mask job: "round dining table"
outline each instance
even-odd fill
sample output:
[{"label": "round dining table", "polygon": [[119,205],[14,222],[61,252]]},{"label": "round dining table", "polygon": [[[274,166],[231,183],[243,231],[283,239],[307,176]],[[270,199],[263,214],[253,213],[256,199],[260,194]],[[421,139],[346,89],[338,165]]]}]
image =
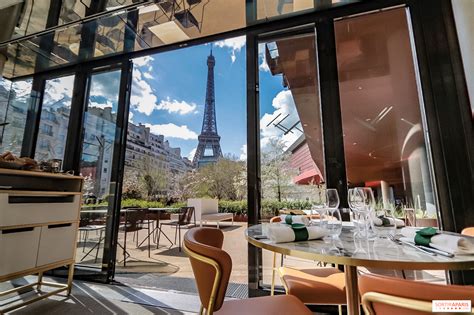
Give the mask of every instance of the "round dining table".
[{"label": "round dining table", "polygon": [[259,248],[290,256],[344,266],[346,286],[347,308],[348,314],[360,314],[360,300],[358,288],[358,276],[357,267],[376,268],[394,270],[467,270],[474,269],[474,255],[455,256],[451,258],[439,255],[433,256],[406,245],[401,245],[389,239],[383,239],[367,240],[354,238],[354,227],[344,225],[339,239],[331,241],[317,240],[281,243],[272,242],[262,234],[262,224],[249,227],[245,232],[245,237],[250,244]]}]

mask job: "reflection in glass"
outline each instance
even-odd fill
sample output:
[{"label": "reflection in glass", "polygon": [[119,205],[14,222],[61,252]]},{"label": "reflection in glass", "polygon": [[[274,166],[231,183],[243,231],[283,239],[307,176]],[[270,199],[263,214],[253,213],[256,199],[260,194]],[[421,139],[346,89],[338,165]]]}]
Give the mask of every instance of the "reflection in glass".
[{"label": "reflection in glass", "polygon": [[11,82],[5,79],[0,79],[0,154],[6,151],[10,151],[15,155],[20,156],[26,121],[28,107],[30,102],[32,85],[30,79],[22,81]]},{"label": "reflection in glass", "polygon": [[[95,19],[74,23],[64,27],[52,30],[36,37],[8,44],[6,48],[8,60],[5,65],[3,76],[10,78],[30,74],[40,70],[45,70],[55,66],[74,63],[92,58],[114,55],[127,51],[135,51],[194,39],[245,27],[245,1],[178,1],[161,1],[157,3],[148,3],[138,4],[125,10],[109,13]],[[67,1],[62,8],[60,23],[75,21],[77,17],[85,15],[83,1],[72,1]],[[229,41],[224,44],[228,47],[236,47],[236,43]],[[121,2],[107,8],[113,8],[125,5]],[[116,2],[109,1],[108,5]]]},{"label": "reflection in glass", "polygon": [[[313,206],[317,210],[321,209],[321,215],[325,213],[324,157],[318,82],[315,33],[311,31],[306,34],[276,38],[259,44],[260,129],[262,202],[261,211],[262,221],[267,221],[273,216],[278,215],[281,210],[311,214]],[[284,266],[310,267],[312,262],[286,257]],[[264,282],[268,284],[271,280],[271,260],[264,256]],[[322,224],[322,220],[315,220],[315,224]]]},{"label": "reflection in glass", "polygon": [[83,191],[84,195],[83,200],[84,204],[81,213],[80,230],[82,238],[78,238],[78,248],[76,260],[82,264],[92,265],[101,264],[103,251],[101,248],[104,238],[107,210],[107,205],[110,183],[116,127],[117,109],[120,76],[121,72],[118,70],[109,72],[93,74],[90,81],[90,88],[87,109],[85,116],[82,155],[80,165],[80,174],[85,178]]},{"label": "reflection in glass", "polygon": [[40,118],[40,123],[36,146],[35,157],[36,161],[46,161],[52,159],[58,159],[63,160],[70,114],[71,102],[74,80],[74,76],[67,76],[65,77],[57,78],[46,81],[45,86]]},{"label": "reflection in glass", "polygon": [[397,215],[402,217],[404,208],[418,211],[419,217],[436,217],[436,206],[422,123],[422,116],[406,14],[402,8],[345,19],[335,22],[336,43],[345,155],[349,186],[363,186],[373,188],[376,200],[375,207],[397,210]]},{"label": "reflection in glass", "polygon": [[359,2],[357,0],[292,0],[253,0],[256,1],[257,11],[257,19],[262,20],[268,18],[281,16],[294,13],[304,13],[313,10],[321,10],[355,2]]}]

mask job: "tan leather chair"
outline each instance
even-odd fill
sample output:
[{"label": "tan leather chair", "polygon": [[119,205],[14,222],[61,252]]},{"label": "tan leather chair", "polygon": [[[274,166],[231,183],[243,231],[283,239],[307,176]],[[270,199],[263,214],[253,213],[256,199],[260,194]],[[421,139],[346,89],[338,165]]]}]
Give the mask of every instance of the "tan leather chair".
[{"label": "tan leather chair", "polygon": [[201,304],[200,314],[224,314],[228,315],[255,314],[281,315],[292,314],[311,315],[312,313],[308,308],[295,297],[290,295],[270,296],[239,300],[224,301],[225,294],[228,284],[232,268],[232,262],[231,258],[222,248],[224,236],[221,230],[213,228],[198,227],[190,230],[184,235],[184,250],[188,254],[195,277]]},{"label": "tan leather chair", "polygon": [[362,304],[366,314],[399,315],[397,314],[411,315],[432,314],[432,300],[469,300],[474,301],[474,286],[442,285],[376,275],[370,274],[359,276],[359,290],[362,297]]},{"label": "tan leather chair", "polygon": [[462,230],[461,234],[474,237],[474,227],[467,227]]},{"label": "tan leather chair", "polygon": [[[272,281],[271,292],[273,296],[275,284],[274,283],[274,276],[275,270],[277,270],[285,288],[286,293],[298,297],[303,303],[308,304],[333,305],[346,305],[346,299],[344,273],[336,268],[295,269],[283,266],[283,254],[282,257],[281,267],[276,268],[276,253],[274,253],[273,262]],[[277,216],[270,219],[270,223],[276,223],[281,222],[281,217]],[[319,218],[319,215],[315,215],[313,218]],[[339,306],[339,313],[341,313],[341,309]]]}]

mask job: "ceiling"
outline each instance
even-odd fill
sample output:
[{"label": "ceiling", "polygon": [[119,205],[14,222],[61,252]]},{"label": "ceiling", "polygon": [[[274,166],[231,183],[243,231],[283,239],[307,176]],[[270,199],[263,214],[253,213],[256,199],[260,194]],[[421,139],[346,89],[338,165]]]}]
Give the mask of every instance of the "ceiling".
[{"label": "ceiling", "polygon": [[[3,72],[4,77],[11,78],[30,75],[37,72],[96,58],[155,47],[233,30],[245,27],[245,1],[191,0],[182,0],[174,1],[174,5],[168,6],[164,4],[174,0],[161,0],[157,4],[153,3],[139,4],[117,11],[117,3],[121,7],[126,6],[130,1],[108,1],[107,8],[115,10],[96,19],[74,22],[63,27],[55,29],[37,36],[13,42],[0,48],[6,51],[8,59]],[[64,3],[72,2],[67,11],[63,5],[60,21],[66,22],[84,17],[84,0],[64,0]],[[18,32],[25,34],[44,28],[44,21],[39,15],[44,16],[48,11],[45,5],[33,8],[31,19],[28,27],[20,27]],[[84,49],[85,44],[89,43],[89,49]]]}]

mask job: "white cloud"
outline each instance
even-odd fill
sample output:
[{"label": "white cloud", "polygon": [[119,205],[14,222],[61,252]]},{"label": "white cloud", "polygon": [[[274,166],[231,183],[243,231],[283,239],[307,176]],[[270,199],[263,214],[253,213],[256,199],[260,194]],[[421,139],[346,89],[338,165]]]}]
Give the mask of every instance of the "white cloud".
[{"label": "white cloud", "polygon": [[266,61],[265,46],[265,44],[261,43],[258,48],[259,66],[259,70],[266,72],[270,72],[270,70]]},{"label": "white cloud", "polygon": [[188,128],[188,126],[184,125],[179,126],[172,123],[164,124],[152,125],[147,123],[145,126],[150,128],[151,133],[158,135],[162,135],[169,138],[176,138],[186,140],[193,140],[198,138],[198,134]]},{"label": "white cloud", "polygon": [[[261,147],[264,148],[269,143],[270,139],[281,139],[287,148],[298,139],[301,134],[302,133],[293,127],[292,132],[286,134],[274,125],[276,123],[280,123],[281,126],[289,128],[299,121],[299,118],[291,92],[288,90],[282,90],[273,98],[272,105],[275,109],[273,113],[265,113],[260,121],[261,135]],[[282,119],[288,115],[288,117],[283,120]]]},{"label": "white cloud", "polygon": [[247,159],[247,144],[246,144],[242,145],[242,146],[240,150],[241,152],[240,157],[239,159],[243,161],[246,161]]},{"label": "white cloud", "polygon": [[140,70],[134,67],[133,74],[133,82],[132,93],[130,101],[131,107],[139,112],[149,116],[158,106],[157,102],[158,100],[150,85],[142,78],[142,74]]},{"label": "white cloud", "polygon": [[236,59],[236,52],[240,52],[241,49],[245,46],[246,42],[246,37],[244,36],[239,36],[241,37],[236,37],[227,39],[220,41],[215,42],[214,45],[221,48],[230,48],[231,52],[231,57],[232,63],[234,63]]},{"label": "white cloud", "polygon": [[91,107],[95,107],[102,108],[102,109],[107,108],[107,107],[112,108],[113,106],[112,102],[109,100],[107,100],[106,103],[102,103],[94,102],[93,101],[89,102],[89,106]]},{"label": "white cloud", "polygon": [[154,58],[150,56],[144,56],[146,57],[142,57],[133,59],[133,64],[139,67],[149,66],[150,68],[149,63],[150,63],[155,60],[154,59]]},{"label": "white cloud", "polygon": [[[44,99],[45,103],[53,104],[58,102],[64,99],[69,99],[72,97],[72,93],[74,82],[74,76],[65,76],[67,77],[55,78],[57,79],[48,80],[46,84]],[[62,105],[70,107],[70,102],[66,102]]]},{"label": "white cloud", "polygon": [[170,113],[177,113],[182,115],[190,113],[195,111],[197,107],[198,106],[194,103],[188,103],[184,101],[170,100],[169,96],[166,100],[162,100],[156,108],[159,109],[168,111]]},{"label": "white cloud", "polygon": [[129,111],[128,121],[131,123],[133,123],[133,121],[134,113],[131,111]]},{"label": "white cloud", "polygon": [[149,72],[144,72],[143,75],[144,78],[149,79],[149,80],[154,79],[153,75]]},{"label": "white cloud", "polygon": [[195,149],[192,149],[188,155],[188,159],[192,161],[194,158],[197,148],[193,148]]}]

